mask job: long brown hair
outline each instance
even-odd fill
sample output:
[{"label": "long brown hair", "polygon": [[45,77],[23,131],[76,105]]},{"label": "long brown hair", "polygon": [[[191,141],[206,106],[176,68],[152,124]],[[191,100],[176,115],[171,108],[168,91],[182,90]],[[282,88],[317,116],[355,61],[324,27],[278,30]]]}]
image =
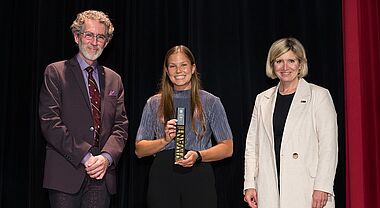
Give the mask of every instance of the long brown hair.
[{"label": "long brown hair", "polygon": [[[160,90],[161,98],[159,107],[158,111],[158,115],[164,125],[165,125],[168,120],[174,118],[175,112],[173,104],[173,96],[174,86],[169,77],[167,73],[168,65],[168,60],[171,55],[177,53],[182,53],[188,58],[191,63],[191,67],[195,65],[195,58],[190,49],[182,45],[178,45],[180,46],[175,46],[168,50],[165,56],[163,67],[163,71],[160,86]],[[192,128],[197,136],[201,139],[206,129],[204,114],[204,111],[201,103],[199,94],[199,90],[201,90],[201,82],[196,68],[191,77],[191,114]],[[202,130],[201,132],[198,132],[195,127],[195,120],[197,119],[201,122]]]}]

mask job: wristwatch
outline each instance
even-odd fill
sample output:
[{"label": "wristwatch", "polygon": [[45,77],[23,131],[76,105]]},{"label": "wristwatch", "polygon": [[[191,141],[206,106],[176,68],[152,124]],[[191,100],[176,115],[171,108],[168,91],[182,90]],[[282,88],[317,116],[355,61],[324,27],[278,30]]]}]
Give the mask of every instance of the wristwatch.
[{"label": "wristwatch", "polygon": [[195,162],[196,163],[198,163],[202,162],[202,157],[199,151],[194,151],[196,152],[198,156]]}]

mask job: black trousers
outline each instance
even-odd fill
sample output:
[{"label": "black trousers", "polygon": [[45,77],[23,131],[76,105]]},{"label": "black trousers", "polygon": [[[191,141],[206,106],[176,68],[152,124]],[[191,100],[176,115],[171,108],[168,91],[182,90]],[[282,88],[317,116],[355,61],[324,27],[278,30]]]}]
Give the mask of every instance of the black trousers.
[{"label": "black trousers", "polygon": [[174,164],[174,150],[168,150],[157,153],[157,154],[151,167],[149,175],[149,183],[147,200],[148,200],[148,208],[217,208],[217,198],[215,186],[215,180],[213,170],[211,164],[207,163],[199,163],[190,168],[186,168]]},{"label": "black trousers", "polygon": [[104,179],[100,180],[92,179],[87,175],[79,192],[75,194],[70,194],[54,190],[49,189],[49,196],[51,208],[108,208],[110,204],[110,195],[108,192]]}]

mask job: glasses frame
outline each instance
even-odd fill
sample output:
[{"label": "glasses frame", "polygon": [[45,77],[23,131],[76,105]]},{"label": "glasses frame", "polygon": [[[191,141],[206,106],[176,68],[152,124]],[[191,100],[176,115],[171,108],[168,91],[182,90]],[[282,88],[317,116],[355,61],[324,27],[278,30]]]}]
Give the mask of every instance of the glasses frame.
[{"label": "glasses frame", "polygon": [[87,40],[91,41],[95,38],[96,41],[100,43],[106,43],[109,39],[107,35],[101,34],[95,34],[89,31],[81,32],[79,30],[78,34],[81,35],[83,35],[83,38]]}]

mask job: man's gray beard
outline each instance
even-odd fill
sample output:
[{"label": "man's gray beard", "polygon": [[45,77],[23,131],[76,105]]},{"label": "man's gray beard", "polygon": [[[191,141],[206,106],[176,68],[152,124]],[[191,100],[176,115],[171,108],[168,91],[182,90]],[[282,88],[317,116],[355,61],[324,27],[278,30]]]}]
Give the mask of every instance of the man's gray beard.
[{"label": "man's gray beard", "polygon": [[78,45],[79,47],[79,49],[82,53],[85,58],[92,61],[98,60],[96,59],[99,58],[102,53],[103,49],[104,48],[98,47],[98,51],[93,55],[90,55],[83,46],[83,45],[80,41]]}]

